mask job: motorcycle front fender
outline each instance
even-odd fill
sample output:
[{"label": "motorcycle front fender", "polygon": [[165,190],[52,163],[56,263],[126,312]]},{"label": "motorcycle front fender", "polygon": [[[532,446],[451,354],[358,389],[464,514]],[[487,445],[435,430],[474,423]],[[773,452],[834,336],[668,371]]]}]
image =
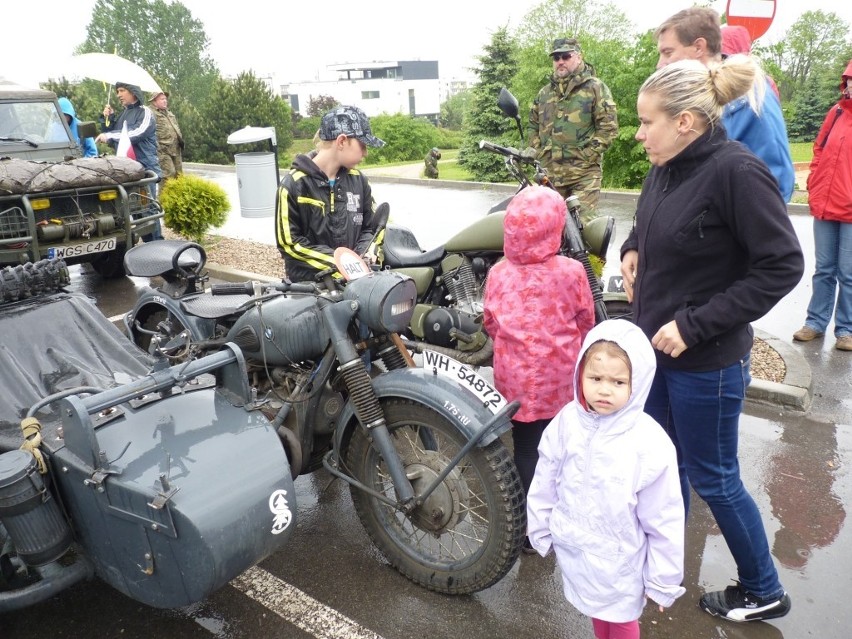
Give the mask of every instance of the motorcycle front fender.
[{"label": "motorcycle front fender", "polygon": [[133,308],[124,316],[123,321],[127,335],[136,343],[139,336],[135,326],[136,321],[143,325],[152,316],[157,313],[169,313],[179,321],[184,328],[189,330],[193,340],[201,340],[209,338],[215,332],[215,320],[197,317],[185,313],[180,304],[182,299],[173,299],[159,291],[151,288],[145,288],[139,296]]},{"label": "motorcycle front fender", "polygon": [[[495,417],[474,396],[450,380],[434,375],[422,368],[406,368],[384,373],[373,379],[373,388],[379,400],[395,397],[414,401],[428,407],[444,417],[468,440],[478,437],[481,430]],[[350,400],[345,406],[338,422],[341,426],[335,431],[335,450],[342,450],[341,445],[348,441],[352,431],[358,424],[353,404]],[[502,423],[498,424],[477,443],[480,448],[486,446],[511,428],[510,415],[503,415]]]}]

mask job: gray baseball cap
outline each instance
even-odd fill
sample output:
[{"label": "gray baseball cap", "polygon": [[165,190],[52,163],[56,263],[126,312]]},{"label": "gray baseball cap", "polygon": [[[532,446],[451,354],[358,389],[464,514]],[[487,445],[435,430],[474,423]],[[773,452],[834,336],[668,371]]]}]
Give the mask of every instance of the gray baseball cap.
[{"label": "gray baseball cap", "polygon": [[342,134],[348,137],[353,137],[369,146],[380,148],[386,145],[384,141],[372,135],[369,119],[363,111],[356,106],[338,106],[322,116],[319,137],[324,140],[333,140]]}]

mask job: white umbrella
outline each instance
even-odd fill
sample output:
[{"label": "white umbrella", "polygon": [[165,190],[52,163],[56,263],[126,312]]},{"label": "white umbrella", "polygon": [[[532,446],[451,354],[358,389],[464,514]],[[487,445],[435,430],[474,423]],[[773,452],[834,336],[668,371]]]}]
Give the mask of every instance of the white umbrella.
[{"label": "white umbrella", "polygon": [[95,52],[71,57],[68,72],[69,77],[77,77],[88,78],[102,81],[112,85],[118,82],[139,86],[142,91],[153,93],[160,92],[161,88],[151,75],[143,68],[131,61],[114,54]]}]

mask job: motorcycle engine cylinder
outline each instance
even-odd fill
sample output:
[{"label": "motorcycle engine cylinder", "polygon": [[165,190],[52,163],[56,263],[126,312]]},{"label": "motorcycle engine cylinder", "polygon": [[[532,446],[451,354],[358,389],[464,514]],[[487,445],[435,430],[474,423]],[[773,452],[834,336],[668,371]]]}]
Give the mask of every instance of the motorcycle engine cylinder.
[{"label": "motorcycle engine cylinder", "polygon": [[0,455],[0,520],[6,529],[20,559],[30,566],[41,566],[55,561],[67,551],[72,542],[71,530],[63,516],[58,505],[37,469],[36,460],[30,452],[22,450],[13,450]]},{"label": "motorcycle engine cylinder", "polygon": [[456,347],[456,340],[450,336],[450,331],[454,328],[468,334],[475,334],[480,328],[471,317],[460,313],[452,309],[439,307],[434,309],[427,314],[423,323],[425,340],[429,343],[446,347]]}]

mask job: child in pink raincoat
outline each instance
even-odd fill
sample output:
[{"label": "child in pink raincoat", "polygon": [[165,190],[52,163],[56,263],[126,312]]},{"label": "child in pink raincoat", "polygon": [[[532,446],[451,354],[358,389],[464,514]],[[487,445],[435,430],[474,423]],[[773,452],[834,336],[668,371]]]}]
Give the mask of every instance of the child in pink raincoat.
[{"label": "child in pink raincoat", "polygon": [[[557,191],[534,185],[521,191],[509,202],[504,221],[504,258],[492,268],[487,281],[484,308],[484,326],[494,342],[493,368],[495,386],[509,401],[520,400],[521,406],[513,420],[514,459],[526,494],[532,479],[538,457],[537,449],[542,432],[551,419],[573,396],[573,378],[577,354],[584,337],[594,324],[594,303],[583,267],[575,260],[558,254],[567,212],[566,204]],[[531,550],[527,541],[524,548]]]},{"label": "child in pink raincoat", "polygon": [[562,575],[565,598],[582,613],[591,617],[597,639],[639,639],[639,619],[647,597],[658,604],[661,611],[683,594],[685,514],[675,449],[666,431],[643,410],[657,368],[654,350],[640,328],[624,320],[607,320],[593,328],[585,338],[575,378],[576,398],[563,408],[545,430],[539,448],[539,460],[527,498],[528,534],[532,547],[544,557],[553,547]]}]

